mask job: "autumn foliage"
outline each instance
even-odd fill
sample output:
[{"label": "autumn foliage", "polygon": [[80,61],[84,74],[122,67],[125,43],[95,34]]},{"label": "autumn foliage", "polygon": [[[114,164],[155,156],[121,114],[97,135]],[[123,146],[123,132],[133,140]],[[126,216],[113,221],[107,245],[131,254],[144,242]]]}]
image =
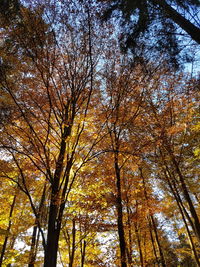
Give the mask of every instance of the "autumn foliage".
[{"label": "autumn foliage", "polygon": [[1,251],[0,266],[67,266],[71,267],[110,266],[132,267],[137,266],[200,266],[200,224],[199,151],[199,81],[197,76],[192,76],[186,72],[170,70],[166,61],[154,62],[147,54],[143,61],[132,64],[131,55],[122,55],[117,42],[117,29],[112,21],[102,22],[99,17],[103,3],[88,2],[78,1],[25,1],[21,3],[13,1],[1,11],[0,20],[0,119],[0,245]]}]

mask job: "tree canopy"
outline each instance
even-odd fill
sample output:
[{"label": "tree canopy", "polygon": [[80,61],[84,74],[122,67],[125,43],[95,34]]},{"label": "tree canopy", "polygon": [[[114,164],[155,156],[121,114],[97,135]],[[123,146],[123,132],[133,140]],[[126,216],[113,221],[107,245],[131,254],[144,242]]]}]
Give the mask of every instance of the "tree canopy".
[{"label": "tree canopy", "polygon": [[[143,44],[147,35],[150,48],[158,39],[149,32],[155,26],[155,22],[159,21],[157,33],[166,25],[171,26],[171,19],[164,12],[159,1],[124,1],[122,6],[122,1],[40,1],[11,1],[2,1],[0,19],[0,130],[0,266],[43,266],[47,267],[66,266],[72,267],[111,266],[131,267],[160,266],[164,267],[191,266],[200,266],[200,243],[199,130],[199,77],[196,69],[192,74],[180,69],[170,68],[165,56],[155,57],[155,51],[141,47],[138,61],[131,53],[122,53],[118,41],[119,29],[116,18],[102,22],[99,16],[103,10],[107,10],[106,17],[117,9],[121,9],[124,17],[131,23],[138,20],[138,31],[134,38],[135,43]],[[184,9],[189,12],[192,6],[199,7],[197,1],[163,2],[188,20],[188,16],[183,14]],[[185,40],[180,37],[179,41],[184,45]],[[194,19],[191,25],[198,27]],[[193,42],[189,46],[193,53]],[[125,33],[131,33],[129,27]],[[107,9],[110,3],[112,9]]]}]

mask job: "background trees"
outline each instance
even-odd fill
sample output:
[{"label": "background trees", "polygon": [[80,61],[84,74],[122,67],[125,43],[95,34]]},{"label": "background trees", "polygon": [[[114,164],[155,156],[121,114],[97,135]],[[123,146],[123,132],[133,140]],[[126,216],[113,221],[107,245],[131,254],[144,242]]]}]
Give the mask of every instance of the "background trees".
[{"label": "background trees", "polygon": [[[32,266],[55,266],[59,263],[64,266],[175,266],[187,264],[195,264],[199,267],[199,227],[198,146],[198,105],[199,91],[198,78],[192,78],[181,72],[169,71],[166,60],[155,62],[145,48],[140,50],[143,59],[130,64],[132,55],[122,55],[117,44],[115,26],[110,22],[101,26],[97,16],[102,7],[93,1],[86,3],[79,1],[61,1],[45,3],[28,1],[21,3],[10,1],[8,11],[4,8],[1,12],[1,33],[2,41],[0,49],[0,147],[1,158],[0,175],[2,208],[0,226],[1,257],[0,264],[16,264]],[[149,8],[150,14],[158,16],[151,8],[159,4],[155,0]],[[145,1],[139,11],[144,12]]]}]

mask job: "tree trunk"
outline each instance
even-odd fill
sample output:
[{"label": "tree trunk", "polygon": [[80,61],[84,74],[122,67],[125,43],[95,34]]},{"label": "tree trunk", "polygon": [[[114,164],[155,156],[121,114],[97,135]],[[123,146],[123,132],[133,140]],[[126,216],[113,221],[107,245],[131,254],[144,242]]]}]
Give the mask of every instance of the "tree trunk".
[{"label": "tree trunk", "polygon": [[[65,126],[64,131],[62,135],[62,140],[61,142],[59,155],[57,160],[56,167],[54,175],[54,178],[52,182],[52,187],[50,204],[49,213],[48,227],[47,238],[47,243],[45,251],[44,266],[45,267],[56,267],[57,259],[58,245],[60,233],[62,216],[58,216],[60,215],[59,211],[60,207],[64,205],[62,201],[65,201],[60,199],[60,182],[62,174],[63,168],[64,159],[66,151],[66,140],[69,135],[70,137],[71,131],[71,126]],[[62,211],[63,213],[64,208],[63,206]]]},{"label": "tree trunk", "polygon": [[73,267],[74,258],[75,252],[75,246],[76,234],[75,219],[73,219],[72,224],[73,222],[72,231],[72,246],[70,256],[69,263],[69,267]]},{"label": "tree trunk", "polygon": [[181,206],[184,204],[180,203],[179,203],[178,199],[177,202],[179,209],[181,213],[182,218],[186,228],[186,230],[188,237],[190,245],[194,258],[196,262],[197,266],[200,266],[200,264],[196,249],[191,235],[186,219],[183,211]]},{"label": "tree trunk", "polygon": [[148,217],[148,221],[150,233],[151,240],[153,251],[154,256],[156,261],[156,264],[159,264],[158,256],[157,255],[156,248],[153,235],[152,229],[152,225],[150,217],[150,214]]},{"label": "tree trunk", "polygon": [[[165,173],[165,174],[167,181],[168,184],[175,199],[181,214],[183,221],[185,225],[189,241],[192,252],[194,256],[194,258],[197,264],[197,266],[200,266],[200,264],[197,253],[194,243],[192,239],[192,237],[189,229],[188,224],[186,220],[186,216],[189,220],[189,222],[191,221],[190,218],[186,212],[187,212],[184,207],[183,203],[176,187],[176,185],[169,172],[169,170],[168,169]],[[191,226],[193,230],[193,223]],[[168,173],[170,177],[166,174]],[[170,181],[170,178],[171,178],[172,181]],[[184,215],[186,214],[187,216]]]},{"label": "tree trunk", "polygon": [[33,230],[31,244],[30,254],[30,258],[29,262],[28,267],[34,267],[34,264],[36,259],[37,243],[37,231],[39,236],[38,226],[37,224],[38,220],[40,220],[42,209],[45,199],[46,188],[46,184],[45,182],[44,186],[41,199],[38,212],[39,214],[39,215],[35,222],[35,227],[34,225]]},{"label": "tree trunk", "polygon": [[2,248],[0,260],[0,267],[2,266],[3,260],[5,253],[7,245],[8,240],[8,236],[11,228],[12,222],[12,220],[11,220],[15,204],[16,200],[16,195],[15,193],[11,206],[9,216],[9,221],[8,226],[6,232],[7,232],[6,234]]},{"label": "tree trunk", "polygon": [[[135,233],[137,241],[138,251],[139,249],[140,261],[140,266],[143,267],[144,267],[143,253],[142,250],[140,238],[139,233],[137,222],[138,221],[134,222]],[[136,203],[136,214],[137,212],[137,201]]]},{"label": "tree trunk", "polygon": [[[147,204],[148,209],[149,207],[149,225],[152,226],[153,230],[155,234],[156,242],[158,246],[161,262],[162,266],[165,267],[166,267],[166,265],[162,249],[162,247],[161,247],[158,235],[157,228],[154,218],[151,212],[150,211],[148,196],[147,190],[146,187],[145,179],[142,171],[142,168],[140,168],[140,171],[143,183],[144,194]],[[155,249],[155,254],[156,255],[156,251]],[[156,256],[156,260],[157,260],[157,256]],[[151,229],[150,230],[151,232]],[[153,239],[153,236],[152,237]]]},{"label": "tree trunk", "polygon": [[35,248],[37,234],[37,230],[38,228],[36,224],[33,228],[32,238],[31,243],[30,256],[30,258],[29,262],[28,267],[34,267],[35,259],[36,259]]},{"label": "tree trunk", "polygon": [[84,267],[85,257],[86,246],[86,242],[84,239],[83,244],[83,249],[82,246],[82,241],[81,244],[81,267]]},{"label": "tree trunk", "polygon": [[121,188],[121,183],[120,170],[118,162],[118,154],[115,154],[115,172],[116,178],[117,196],[117,218],[118,231],[120,248],[121,262],[121,267],[127,267],[126,258],[126,248],[125,237],[123,221],[123,209],[122,205]]},{"label": "tree trunk", "polygon": [[127,255],[129,266],[132,267],[133,262],[132,261],[132,237],[131,222],[130,215],[129,200],[127,195],[126,197],[127,206],[126,208],[127,214],[128,220],[127,218],[128,228],[128,234],[129,240],[128,244],[129,246],[127,248]]},{"label": "tree trunk", "polygon": [[195,233],[200,243],[200,222],[194,206],[188,191],[184,178],[181,172],[178,164],[170,148],[168,148],[168,151],[172,160],[173,163],[178,176],[180,181],[183,192],[184,197],[188,204],[191,216],[193,220],[195,229]]},{"label": "tree trunk", "polygon": [[158,245],[159,252],[162,266],[165,267],[167,267],[165,261],[162,247],[161,246],[158,235],[157,228],[153,215],[150,215],[150,217],[152,224],[155,235],[157,245]]}]

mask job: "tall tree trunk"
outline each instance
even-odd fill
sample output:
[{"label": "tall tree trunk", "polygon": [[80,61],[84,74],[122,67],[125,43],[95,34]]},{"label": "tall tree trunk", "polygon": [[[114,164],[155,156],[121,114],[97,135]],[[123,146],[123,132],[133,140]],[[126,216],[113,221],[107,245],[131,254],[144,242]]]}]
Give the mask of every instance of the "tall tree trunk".
[{"label": "tall tree trunk", "polygon": [[54,178],[52,182],[52,187],[50,204],[49,213],[48,226],[47,239],[47,243],[45,251],[44,266],[45,267],[56,267],[57,259],[58,245],[60,233],[62,216],[59,216],[59,210],[62,204],[62,213],[64,209],[63,199],[62,201],[60,198],[60,183],[63,169],[64,159],[66,151],[66,141],[67,137],[69,137],[71,133],[71,126],[69,125],[64,127],[64,131],[62,135],[62,140],[60,146],[60,150],[57,161],[54,176]]},{"label": "tall tree trunk", "polygon": [[132,261],[132,237],[131,222],[130,215],[129,200],[127,195],[126,198],[127,205],[126,209],[127,213],[128,220],[127,218],[128,228],[128,234],[129,240],[128,244],[129,246],[127,248],[127,255],[129,266],[133,267],[132,266],[133,262]]},{"label": "tall tree trunk", "polygon": [[6,235],[4,241],[1,252],[0,263],[0,267],[2,266],[3,260],[5,253],[7,245],[9,233],[11,228],[12,222],[12,215],[13,213],[16,200],[16,193],[15,193],[11,206],[9,216],[9,221],[8,226],[6,231]]},{"label": "tall tree trunk", "polygon": [[70,256],[69,263],[69,267],[73,267],[74,258],[75,252],[75,248],[76,234],[76,230],[75,219],[73,219],[72,224],[73,224],[72,227],[72,246]]},{"label": "tall tree trunk", "polygon": [[177,175],[178,175],[181,186],[183,193],[185,199],[188,204],[189,209],[190,211],[191,217],[192,217],[195,229],[195,234],[199,241],[200,243],[200,222],[194,206],[187,188],[184,177],[183,176],[179,167],[179,165],[174,155],[169,146],[166,147],[166,148],[171,158],[173,164],[175,168]]},{"label": "tall tree trunk", "polygon": [[151,220],[153,228],[155,234],[156,242],[158,246],[160,256],[162,267],[167,267],[167,265],[166,265],[164,256],[162,246],[161,246],[158,234],[157,228],[153,215],[150,215]]},{"label": "tall tree trunk", "polygon": [[143,256],[144,266],[147,266],[148,265],[147,256],[147,247],[146,243],[147,237],[146,239],[147,234],[146,236],[146,231],[144,231],[143,242]]},{"label": "tall tree trunk", "polygon": [[193,241],[192,236],[189,229],[185,216],[183,210],[181,206],[184,204],[178,202],[180,201],[177,199],[177,204],[179,208],[183,221],[185,225],[186,230],[188,237],[190,245],[194,258],[196,262],[197,266],[200,266],[199,258],[198,257],[194,242]]},{"label": "tall tree trunk", "polygon": [[86,242],[84,239],[83,244],[83,246],[81,241],[81,267],[84,267],[85,258],[86,246]]},{"label": "tall tree trunk", "polygon": [[35,222],[35,227],[34,225],[33,230],[31,244],[30,254],[30,258],[29,262],[28,267],[34,267],[34,264],[36,259],[37,243],[37,231],[39,236],[38,226],[37,223],[41,216],[42,208],[44,204],[45,198],[46,188],[46,184],[45,182],[44,186],[41,199],[38,212],[39,213],[39,217],[37,218]]},{"label": "tall tree trunk", "polygon": [[30,259],[29,262],[28,267],[34,267],[35,262],[36,258],[35,249],[36,242],[37,232],[38,227],[36,224],[33,228],[32,238],[31,243],[30,255]]},{"label": "tall tree trunk", "polygon": [[140,173],[142,178],[143,184],[144,194],[147,204],[147,206],[149,210],[150,225],[151,225],[155,234],[156,243],[157,243],[159,251],[161,262],[162,266],[165,267],[166,267],[166,265],[163,252],[159,239],[158,235],[157,228],[153,215],[150,210],[149,203],[148,193],[147,192],[145,180],[143,173],[142,168],[140,168]]},{"label": "tall tree trunk", "polygon": [[150,214],[148,217],[148,221],[150,233],[151,240],[153,251],[153,252],[156,262],[157,265],[159,262],[156,249],[155,243],[152,230],[152,225],[150,217]]},{"label": "tall tree trunk", "polygon": [[125,237],[123,221],[123,209],[122,204],[121,187],[121,183],[120,168],[118,162],[118,153],[115,153],[115,172],[116,178],[117,196],[117,219],[118,231],[120,248],[121,262],[121,267],[127,267],[126,258],[126,248]]},{"label": "tall tree trunk", "polygon": [[[192,252],[194,256],[194,258],[197,264],[197,266],[200,266],[199,258],[198,257],[194,242],[193,241],[188,225],[187,221],[186,220],[186,216],[189,220],[189,222],[191,221],[189,216],[188,216],[187,212],[184,207],[182,200],[178,192],[178,190],[175,183],[173,177],[172,179],[171,174],[167,168],[167,170],[163,172],[165,172],[165,176],[168,184],[173,195],[175,199],[180,212],[185,226],[189,241]],[[193,224],[191,225],[192,229],[194,229]],[[169,174],[169,178],[168,176]]]},{"label": "tall tree trunk", "polygon": [[44,267],[56,267],[57,260],[58,242],[59,238],[59,234],[57,226],[57,219],[58,207],[56,204],[56,197],[58,192],[56,193],[55,194],[55,190],[53,190],[51,200],[49,215],[48,227],[47,240],[47,244],[45,252]]},{"label": "tall tree trunk", "polygon": [[[142,250],[140,237],[139,234],[138,226],[137,222],[138,221],[134,222],[135,233],[137,241],[138,251],[139,249],[140,262],[140,266],[143,267],[144,267],[144,263],[143,254]],[[136,203],[136,214],[137,212],[137,201]]]},{"label": "tall tree trunk", "polygon": [[[18,236],[14,236],[10,237],[9,241],[9,245],[8,249],[11,250],[13,250],[16,243],[17,237]],[[12,265],[10,262],[9,265],[8,263],[6,267],[12,267]]]}]

